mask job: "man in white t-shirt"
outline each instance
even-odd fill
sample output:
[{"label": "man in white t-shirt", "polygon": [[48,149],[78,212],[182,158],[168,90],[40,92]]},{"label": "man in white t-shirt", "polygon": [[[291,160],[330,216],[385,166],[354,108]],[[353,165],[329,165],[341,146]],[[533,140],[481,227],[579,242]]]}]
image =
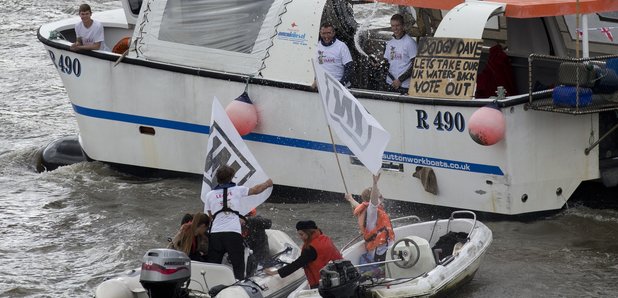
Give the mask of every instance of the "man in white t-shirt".
[{"label": "man in white t-shirt", "polygon": [[[332,24],[328,23],[325,23],[321,25],[319,34],[320,36],[317,47],[316,60],[323,68],[343,85],[347,87],[351,85],[350,81],[353,74],[354,64],[349,50],[346,44],[338,40],[335,36],[335,30]],[[312,88],[316,89],[317,84],[314,80]]]},{"label": "man in white t-shirt", "polygon": [[104,29],[101,23],[91,18],[92,12],[90,6],[87,4],[81,4],[79,7],[79,14],[82,22],[75,24],[76,42],[72,44],[70,48],[72,51],[85,50],[99,50],[108,51],[110,50],[104,42]]},{"label": "man in white t-shirt", "polygon": [[417,43],[404,31],[404,17],[400,14],[396,14],[391,17],[390,23],[393,34],[393,38],[386,43],[384,57],[389,63],[389,67],[386,82],[388,84],[391,91],[398,92],[402,94],[407,94],[410,83],[410,79],[412,70],[413,60],[417,54]]},{"label": "man in white t-shirt", "polygon": [[216,176],[218,184],[215,188],[206,194],[204,211],[213,218],[210,231],[209,242],[209,247],[207,257],[207,262],[216,263],[221,263],[225,253],[228,253],[233,269],[235,278],[239,280],[244,279],[244,269],[245,267],[243,238],[241,232],[241,227],[240,220],[255,207],[255,201],[251,200],[245,197],[258,194],[264,191],[273,185],[272,179],[268,179],[263,183],[254,186],[250,188],[243,186],[238,186],[231,182],[235,172],[234,168],[224,165],[218,168],[216,172]]}]

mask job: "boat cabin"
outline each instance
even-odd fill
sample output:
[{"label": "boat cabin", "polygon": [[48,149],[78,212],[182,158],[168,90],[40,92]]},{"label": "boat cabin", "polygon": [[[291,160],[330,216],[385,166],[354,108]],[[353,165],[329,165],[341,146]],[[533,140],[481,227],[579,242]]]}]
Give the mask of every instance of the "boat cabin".
[{"label": "boat cabin", "polygon": [[[110,48],[123,37],[131,36],[131,50],[127,56],[187,67],[235,74],[309,86],[314,78],[310,61],[314,56],[320,23],[329,22],[335,26],[338,38],[347,44],[355,61],[355,74],[352,89],[380,91],[385,76],[383,59],[384,45],[391,37],[389,19],[392,14],[399,13],[405,16],[407,33],[420,43],[423,38],[436,37],[478,39],[482,40],[482,52],[477,70],[479,75],[484,72],[492,47],[501,47],[512,69],[512,89],[508,96],[530,93],[528,57],[532,54],[566,57],[583,57],[584,49],[578,46],[584,34],[577,29],[577,8],[569,3],[567,11],[556,7],[570,1],[552,1],[548,4],[523,6],[527,1],[470,1],[455,14],[451,14],[447,23],[442,20],[450,9],[464,1],[457,0],[445,1],[385,0],[378,1],[328,0],[305,1],[273,0],[243,1],[212,1],[206,0],[168,1],[122,0],[128,29],[106,26],[106,40]],[[616,55],[616,43],[611,32],[618,29],[618,11],[588,13],[588,24],[589,56]],[[532,88],[536,90],[555,86],[557,69],[539,62]],[[61,33],[69,39],[74,35],[71,27]],[[595,9],[582,5],[581,13]]]}]

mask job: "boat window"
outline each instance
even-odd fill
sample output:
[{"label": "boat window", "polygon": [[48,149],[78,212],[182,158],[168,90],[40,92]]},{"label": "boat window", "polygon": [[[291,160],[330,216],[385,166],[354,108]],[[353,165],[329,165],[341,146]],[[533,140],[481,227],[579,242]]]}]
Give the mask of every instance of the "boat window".
[{"label": "boat window", "polygon": [[140,11],[142,2],[142,0],[128,0],[131,12],[135,15],[138,15]]},{"label": "boat window", "polygon": [[616,11],[614,12],[598,13],[598,15],[601,21],[616,23],[618,23],[618,11]]},{"label": "boat window", "polygon": [[274,1],[275,0],[179,0],[167,2],[160,27],[159,36],[160,40],[184,44],[242,53],[251,53],[266,16]]}]

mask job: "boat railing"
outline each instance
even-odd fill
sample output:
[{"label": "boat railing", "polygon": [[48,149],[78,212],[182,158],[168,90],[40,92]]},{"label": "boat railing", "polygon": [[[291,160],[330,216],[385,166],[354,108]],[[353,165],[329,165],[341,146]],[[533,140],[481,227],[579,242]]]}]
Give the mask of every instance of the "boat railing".
[{"label": "boat railing", "polygon": [[[393,219],[391,219],[391,223],[406,220],[412,220],[416,222],[421,222],[421,220],[418,216],[414,215],[409,215],[411,216],[406,216],[400,217]],[[342,247],[341,251],[345,250],[358,240],[364,234],[360,233],[359,234],[349,241]]]},{"label": "boat railing", "polygon": [[411,216],[406,216],[400,217],[393,219],[391,219],[391,223],[405,220],[413,220],[417,222],[421,222],[421,220],[418,216],[414,215],[409,215]]},{"label": "boat railing", "polygon": [[577,115],[587,114],[618,110],[618,55],[608,55],[585,58],[560,57],[537,54],[530,54],[528,60],[528,76],[529,100],[525,107],[528,109]]},{"label": "boat railing", "polygon": [[450,229],[451,221],[457,217],[454,216],[459,215],[463,215],[468,214],[466,215],[471,215],[473,219],[473,223],[469,233],[468,233],[467,237],[467,241],[471,240],[470,239],[470,236],[476,226],[476,215],[474,212],[467,210],[458,210],[460,211],[456,211],[452,212],[447,223],[447,227],[446,231],[447,235],[450,231]]}]

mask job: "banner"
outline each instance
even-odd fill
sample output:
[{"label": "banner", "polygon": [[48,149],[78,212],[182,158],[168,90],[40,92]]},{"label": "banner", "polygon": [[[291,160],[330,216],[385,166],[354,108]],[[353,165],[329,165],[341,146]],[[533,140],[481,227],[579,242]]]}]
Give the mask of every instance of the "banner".
[{"label": "banner", "polygon": [[339,138],[354,154],[373,174],[377,174],[382,164],[382,156],[387,145],[390,139],[390,135],[366,110],[350,92],[333,77],[323,69],[320,65],[313,61],[314,69],[316,76],[318,89],[323,105],[327,121]]},{"label": "banner", "polygon": [[[228,165],[236,170],[236,174],[232,181],[239,185],[243,185],[249,188],[264,182],[269,178],[260,166],[255,158],[249,150],[216,97],[213,99],[212,109],[211,122],[203,180],[201,192],[201,200],[206,204],[206,194],[218,184],[215,177],[216,171],[220,165]],[[262,193],[244,198],[243,210],[235,210],[244,215],[252,209],[264,202],[270,195],[272,191],[272,186]]]}]

